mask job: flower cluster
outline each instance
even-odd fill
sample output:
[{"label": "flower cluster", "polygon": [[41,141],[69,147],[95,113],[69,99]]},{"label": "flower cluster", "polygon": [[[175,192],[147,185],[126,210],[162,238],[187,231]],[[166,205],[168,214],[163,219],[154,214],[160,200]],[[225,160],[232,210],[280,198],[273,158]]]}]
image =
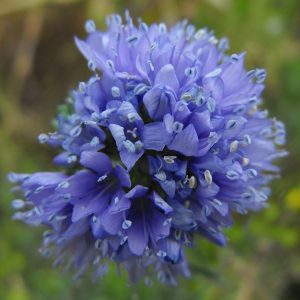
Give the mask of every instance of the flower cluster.
[{"label": "flower cluster", "polygon": [[245,53],[226,55],[228,44],[226,39],[217,40],[207,28],[196,31],[195,27],[184,21],[168,29],[164,23],[148,25],[140,21],[135,26],[127,13],[124,25],[119,15],[110,16],[107,21],[108,28],[106,32],[97,31],[94,21],[88,21],[85,26],[89,36],[84,40],[75,39],[77,46],[86,58],[93,76],[86,82],[80,82],[78,88],[72,92],[68,105],[71,112],[58,115],[56,132],[38,136],[40,141],[60,150],[53,162],[65,171],[57,172],[42,172],[31,174],[10,174],[8,178],[18,186],[25,196],[12,202],[17,211],[14,217],[32,225],[44,224],[50,228],[44,234],[44,241],[40,251],[46,256],[54,256],[56,266],[64,263],[76,268],[76,276],[80,276],[89,266],[93,266],[95,278],[106,273],[109,259],[127,270],[132,282],[144,277],[148,284],[154,273],[161,282],[175,284],[177,275],[190,276],[184,253],[185,246],[191,247],[195,236],[199,234],[220,245],[227,243],[221,228],[232,226],[232,211],[243,214],[250,210],[258,210],[265,206],[270,192],[267,184],[278,174],[279,168],[273,165],[273,160],[286,154],[275,146],[284,144],[285,130],[281,122],[268,118],[267,112],[259,109],[266,73],[263,69],[245,71],[244,64]]}]

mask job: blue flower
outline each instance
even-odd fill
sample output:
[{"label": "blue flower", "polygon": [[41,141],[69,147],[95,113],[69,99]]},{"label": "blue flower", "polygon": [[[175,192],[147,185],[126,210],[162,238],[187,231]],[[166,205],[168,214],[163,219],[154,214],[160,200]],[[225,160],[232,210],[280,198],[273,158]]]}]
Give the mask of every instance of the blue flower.
[{"label": "blue flower", "polygon": [[168,222],[168,214],[173,210],[157,193],[153,192],[149,194],[149,189],[145,187],[137,185],[125,195],[126,199],[129,199],[131,203],[131,207],[126,216],[126,221],[123,222],[122,227],[125,231],[125,233],[128,238],[128,246],[131,252],[136,255],[142,255],[147,247],[151,245],[156,252],[162,251],[157,244],[159,240],[169,236],[171,222]]},{"label": "blue flower", "polygon": [[65,151],[61,153],[54,158],[54,162],[58,165],[66,166],[66,165],[75,163],[78,159],[83,151],[93,150],[97,151],[104,148],[105,132],[95,124],[84,122],[78,115],[74,114],[66,117],[61,115],[58,116],[58,131],[55,132],[48,135],[42,134],[39,137],[40,142],[46,142],[50,145],[56,148],[59,147],[63,148]]},{"label": "blue flower", "polygon": [[177,157],[173,156],[165,156],[162,158],[158,156],[154,157],[148,155],[149,169],[149,173],[152,177],[154,181],[158,182],[160,186],[169,197],[174,198],[176,191],[184,198],[188,196],[191,192],[193,187],[191,181],[187,174],[187,161],[181,162]]},{"label": "blue flower", "polygon": [[[144,150],[151,150],[162,151],[164,147],[170,140],[170,136],[167,132],[163,122],[152,122],[145,125],[142,119],[130,102],[123,102],[110,120],[109,129],[116,143],[122,161],[129,170],[133,167],[138,159],[144,154]],[[161,132],[163,136],[158,136],[156,132]]]},{"label": "blue flower", "polygon": [[184,21],[168,29],[164,23],[147,25],[141,21],[135,25],[127,12],[124,26],[120,16],[114,15],[108,18],[108,30],[104,32],[98,31],[93,20],[86,23],[88,36],[85,40],[75,39],[77,46],[87,59],[92,75],[88,82],[80,82],[69,98],[72,113],[58,116],[56,132],[39,135],[40,143],[46,143],[60,151],[53,161],[64,168],[62,172],[43,172],[31,174],[10,174],[9,178],[23,194],[23,199],[14,200],[15,218],[32,225],[44,225],[50,229],[44,233],[44,241],[41,249],[42,255],[55,257],[55,266],[64,263],[76,269],[75,277],[81,276],[87,268],[93,268],[95,278],[104,275],[108,269],[108,260],[113,261],[127,270],[131,283],[143,278],[148,285],[154,275],[162,283],[175,284],[179,275],[190,276],[185,255],[185,247],[193,247],[193,239],[199,234],[219,245],[226,245],[226,237],[221,229],[232,226],[234,212],[244,214],[251,210],[255,211],[265,207],[270,193],[269,182],[278,176],[279,168],[274,164],[274,160],[287,154],[281,147],[285,141],[285,129],[283,123],[269,117],[266,111],[260,109],[266,72],[260,68],[246,72],[244,67],[245,53],[226,55],[227,43],[226,39],[217,40],[211,32],[205,29],[198,30]]}]

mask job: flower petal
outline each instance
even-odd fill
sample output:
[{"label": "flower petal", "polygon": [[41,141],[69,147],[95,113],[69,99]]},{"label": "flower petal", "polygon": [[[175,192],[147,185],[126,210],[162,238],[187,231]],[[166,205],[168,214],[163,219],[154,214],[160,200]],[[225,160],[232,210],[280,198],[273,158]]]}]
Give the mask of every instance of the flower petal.
[{"label": "flower petal", "polygon": [[169,149],[177,151],[187,156],[192,156],[197,155],[198,147],[198,137],[195,129],[193,125],[191,124],[175,136],[172,142],[168,147]]},{"label": "flower petal", "polygon": [[179,89],[179,84],[174,67],[170,64],[166,64],[168,65],[163,66],[156,75],[154,85],[160,85],[172,88],[176,93]]},{"label": "flower petal", "polygon": [[119,180],[121,186],[129,188],[131,185],[130,175],[129,175],[127,171],[123,169],[120,165],[116,165],[115,168],[115,173]]},{"label": "flower petal", "polygon": [[112,215],[109,211],[105,211],[102,215],[101,213],[101,220],[103,227],[105,231],[111,234],[117,234],[118,231],[121,230],[123,221],[124,220],[123,215],[122,213],[117,213]]},{"label": "flower petal", "polygon": [[139,151],[138,153],[134,152],[130,152],[125,149],[122,149],[120,152],[120,156],[122,161],[129,171],[131,169],[143,154],[144,152],[144,150]]},{"label": "flower petal", "polygon": [[128,198],[138,198],[144,196],[148,193],[148,188],[140,185],[138,185],[136,186],[128,192],[125,196]]},{"label": "flower petal", "polygon": [[146,108],[150,117],[155,120],[162,120],[165,114],[172,113],[174,109],[175,103],[176,105],[176,100],[173,94],[170,92],[157,87],[154,87],[145,94],[143,98],[143,101]]},{"label": "flower petal", "polygon": [[173,211],[173,208],[163,199],[155,192],[153,192],[150,197],[150,198],[156,206],[162,210],[165,214],[169,213]]},{"label": "flower petal", "polygon": [[93,197],[89,198],[87,197],[82,199],[78,199],[75,203],[73,210],[72,217],[72,222],[75,222],[87,216],[92,214],[101,213],[107,206],[111,197],[111,193],[99,192],[101,193],[99,193]]},{"label": "flower petal", "polygon": [[149,220],[151,231],[151,238],[154,238],[156,242],[157,241],[168,236],[170,232],[171,224],[171,220],[166,217],[165,215],[160,212],[156,210],[152,213],[150,220],[149,218]]},{"label": "flower petal", "polygon": [[179,229],[188,231],[193,229],[197,225],[195,216],[192,210],[186,208],[176,200],[169,200],[169,202],[173,209],[173,212],[170,213],[170,217],[172,217],[172,226]]},{"label": "flower petal", "polygon": [[190,121],[193,125],[196,131],[198,136],[208,136],[212,129],[212,126],[210,118],[210,114],[208,110],[207,110],[203,112],[194,112]]},{"label": "flower petal", "polygon": [[80,163],[87,168],[91,169],[98,173],[100,176],[111,172],[112,168],[112,164],[111,161],[107,155],[99,152],[85,151],[81,153]]},{"label": "flower petal", "polygon": [[145,125],[142,130],[141,136],[145,149],[155,150],[158,151],[162,151],[165,146],[170,143],[172,136],[172,135],[167,132],[163,122],[153,122],[155,123],[150,123]]},{"label": "flower petal", "polygon": [[176,184],[174,180],[167,180],[163,181],[159,182],[159,183],[162,188],[167,194],[169,197],[173,198],[175,194]]},{"label": "flower petal", "polygon": [[125,210],[129,209],[131,205],[131,201],[127,198],[123,196],[121,197],[116,196],[113,200],[112,198],[112,202],[108,208],[108,212],[112,215],[112,214],[116,214]]},{"label": "flower petal", "polygon": [[109,127],[110,131],[113,136],[115,140],[119,151],[122,149],[123,145],[123,141],[127,140],[126,139],[126,137],[124,133],[124,128],[122,126],[114,124],[110,124]]},{"label": "flower petal", "polygon": [[128,244],[130,249],[132,253],[139,256],[142,255],[148,242],[149,237],[145,227],[143,221],[142,217],[136,217],[132,223],[131,227],[127,230],[128,240]]}]

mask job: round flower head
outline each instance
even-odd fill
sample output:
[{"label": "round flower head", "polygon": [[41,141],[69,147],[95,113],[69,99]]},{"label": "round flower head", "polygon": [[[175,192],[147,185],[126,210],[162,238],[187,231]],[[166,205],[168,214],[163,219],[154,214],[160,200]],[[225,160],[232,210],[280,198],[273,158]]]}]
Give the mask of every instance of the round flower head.
[{"label": "round flower head", "polygon": [[276,146],[284,144],[285,130],[281,122],[268,118],[267,112],[260,109],[261,99],[266,72],[260,68],[246,72],[244,67],[245,53],[226,55],[227,43],[226,39],[217,40],[211,32],[205,29],[198,30],[184,21],[168,29],[164,23],[148,25],[140,21],[135,26],[127,12],[124,25],[120,16],[115,15],[108,17],[108,31],[97,31],[93,21],[88,21],[85,26],[89,36],[84,40],[76,39],[76,44],[87,60],[93,76],[86,82],[81,82],[71,94],[69,113],[58,115],[57,130],[53,133],[40,135],[40,141],[60,150],[53,163],[64,167],[65,172],[45,172],[30,174],[10,174],[8,179],[18,184],[25,200],[16,200],[12,203],[17,210],[15,218],[33,225],[43,224],[50,228],[44,233],[44,241],[41,251],[45,256],[54,255],[56,265],[64,263],[74,267],[77,278],[89,267],[93,267],[95,277],[105,274],[110,260],[127,270],[131,281],[143,278],[149,285],[154,275],[164,283],[175,284],[177,275],[189,276],[188,265],[185,258],[185,247],[192,247],[194,238],[200,235],[220,245],[226,245],[226,239],[221,229],[232,225],[232,211],[243,214],[250,210],[258,210],[265,207],[270,191],[268,187],[270,180],[277,176],[279,169],[272,162],[287,153]]}]

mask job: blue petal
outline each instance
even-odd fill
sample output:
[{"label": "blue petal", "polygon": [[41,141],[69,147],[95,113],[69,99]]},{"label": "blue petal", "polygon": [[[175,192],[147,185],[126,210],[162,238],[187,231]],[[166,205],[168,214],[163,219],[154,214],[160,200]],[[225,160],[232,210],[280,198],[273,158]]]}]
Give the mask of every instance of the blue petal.
[{"label": "blue petal", "polygon": [[208,223],[207,225],[206,223],[203,227],[199,227],[198,230],[199,232],[205,236],[205,237],[221,246],[227,245],[226,244],[227,240],[223,233],[216,230],[215,228],[211,227],[209,231]]},{"label": "blue petal", "polygon": [[179,229],[188,231],[194,229],[196,226],[196,219],[194,214],[192,210],[186,208],[176,200],[169,200],[170,204],[173,208],[173,212],[170,213],[170,217],[172,217],[172,226]]},{"label": "blue petal", "polygon": [[193,125],[191,124],[175,136],[172,142],[168,147],[169,149],[177,151],[187,156],[192,156],[197,155],[198,147],[198,137],[195,129]]},{"label": "blue petal", "polygon": [[[17,174],[13,173],[14,175],[15,182],[25,180],[24,185],[27,186],[44,186],[55,185],[63,181],[66,177],[63,173],[57,172],[38,172],[29,176],[26,174]],[[9,179],[12,180],[12,178]]]},{"label": "blue petal", "polygon": [[198,199],[199,202],[201,202],[201,199],[206,198],[208,198],[215,197],[218,193],[220,189],[218,185],[216,185],[213,181],[212,183],[205,186],[201,186],[203,185],[197,187],[196,192]]},{"label": "blue petal", "polygon": [[142,255],[148,242],[149,237],[143,221],[142,217],[138,218],[135,218],[131,225],[129,229],[127,229],[128,241],[128,245],[132,253],[139,256]]},{"label": "blue petal", "polygon": [[224,90],[224,84],[221,78],[219,77],[215,77],[213,78],[206,78],[204,81],[204,86],[211,92],[214,99],[217,100],[217,101],[222,99]]},{"label": "blue petal", "polygon": [[70,163],[68,163],[69,153],[67,152],[63,152],[54,157],[53,161],[56,165],[61,166],[66,166]]},{"label": "blue petal", "polygon": [[62,237],[70,239],[83,234],[88,230],[88,225],[90,224],[86,221],[88,220],[81,220],[81,221],[74,223],[70,224],[70,225],[67,229],[62,236]]},{"label": "blue petal", "polygon": [[[116,214],[125,210],[129,209],[131,205],[131,201],[127,198],[122,196],[115,196],[112,200],[112,202],[109,207],[108,210],[109,213],[112,214]],[[110,217],[113,219],[113,216]]]},{"label": "blue petal", "polygon": [[162,163],[161,159],[157,157],[154,157],[149,155],[147,156],[149,168],[149,174],[152,175],[156,174],[158,170],[159,169],[161,168],[163,164]]},{"label": "blue petal", "polygon": [[180,163],[179,168],[176,172],[175,174],[180,178],[184,178],[186,175],[187,165],[187,161],[184,161]]},{"label": "blue petal", "polygon": [[88,170],[82,170],[75,173],[75,174],[68,178],[67,182],[69,183],[69,187],[65,188],[66,187],[60,187],[60,186],[56,189],[60,192],[65,193],[71,193],[72,196],[76,197],[80,197],[85,196],[92,191],[97,189],[97,181],[99,177],[98,175]]},{"label": "blue petal", "polygon": [[87,168],[91,169],[98,173],[100,176],[111,172],[112,168],[112,164],[108,156],[104,154],[99,152],[85,151],[81,153],[80,163]]},{"label": "blue petal", "polygon": [[176,184],[174,180],[167,180],[163,181],[159,182],[159,183],[162,188],[167,194],[169,197],[173,198],[175,194]]},{"label": "blue petal", "polygon": [[93,235],[95,238],[99,238],[103,236],[105,234],[104,229],[101,222],[99,215],[94,215],[94,218],[91,218],[90,221],[92,231]]},{"label": "blue petal", "polygon": [[226,216],[227,215],[229,211],[229,207],[228,203],[219,201],[218,202],[214,201],[216,202],[213,202],[213,205],[216,210],[223,216]]},{"label": "blue petal", "polygon": [[182,258],[182,249],[180,243],[172,239],[168,238],[169,239],[165,239],[160,242],[159,241],[160,247],[160,248],[164,250],[167,254],[167,255],[165,258],[165,260],[172,263],[173,264],[177,264]]},{"label": "blue petal", "polygon": [[167,221],[167,219],[165,215],[158,211],[156,211],[151,215],[151,219],[149,221],[151,229],[151,238],[154,238],[156,242],[157,241],[168,236],[170,233],[171,221]]},{"label": "blue petal", "polygon": [[87,88],[87,93],[91,98],[93,101],[93,103],[94,111],[97,112],[105,110],[106,102],[107,102],[105,94],[103,93],[102,86],[102,82],[99,80],[95,80],[95,81],[90,83]]},{"label": "blue petal", "polygon": [[123,215],[122,213],[113,214],[113,216],[109,211],[105,211],[101,216],[100,218],[104,229],[107,232],[111,234],[117,234],[118,231],[121,230],[123,221],[124,220]]},{"label": "blue petal", "polygon": [[125,196],[128,198],[137,198],[145,196],[148,192],[148,188],[140,185],[138,185],[136,186],[128,192]]},{"label": "blue petal", "polygon": [[87,60],[91,60],[92,61],[101,69],[107,68],[107,67],[103,58],[96,52],[94,48],[96,44],[100,45],[102,44],[100,34],[96,33],[92,33],[94,34],[90,34],[89,38],[85,41],[81,40],[76,37],[75,38],[75,43],[80,52],[84,55]]},{"label": "blue petal", "polygon": [[121,186],[129,188],[131,185],[130,175],[129,175],[127,171],[122,168],[121,166],[117,165],[116,164],[115,171],[117,177],[118,177]]},{"label": "blue petal", "polygon": [[112,124],[108,126],[115,140],[119,151],[122,149],[123,145],[123,143],[126,139],[126,137],[124,133],[124,128],[122,126],[114,124]]},{"label": "blue petal", "polygon": [[176,105],[176,100],[173,94],[172,93],[161,89],[162,88],[155,87],[146,93],[143,99],[144,105],[145,105],[149,115],[152,119],[157,120],[162,120],[165,114],[172,113],[174,109],[175,103]]},{"label": "blue petal", "polygon": [[145,149],[155,150],[158,151],[162,151],[165,146],[170,143],[172,137],[173,136],[168,133],[167,132],[163,123],[164,122],[153,122],[155,123],[150,123],[144,126],[141,133],[142,142],[143,142]]},{"label": "blue petal", "polygon": [[100,191],[100,193],[91,198],[92,199],[86,198],[80,199],[76,201],[73,209],[72,218],[72,222],[75,222],[89,215],[93,214],[100,213],[107,207],[109,199],[112,197],[109,193],[101,193]]},{"label": "blue petal", "polygon": [[130,102],[126,101],[123,101],[119,109],[118,110],[118,114],[124,119],[129,119],[129,121],[142,121],[141,117],[140,117],[135,108]]},{"label": "blue petal", "polygon": [[172,88],[176,93],[179,89],[179,84],[173,65],[169,64],[163,66],[156,75],[155,81],[154,83],[155,87],[157,85],[166,86]]},{"label": "blue petal", "polygon": [[211,120],[210,119],[210,114],[207,110],[203,112],[194,112],[190,121],[193,124],[198,136],[204,135],[206,136],[211,132],[212,128]]},{"label": "blue petal", "polygon": [[130,152],[125,149],[122,149],[120,152],[120,157],[122,161],[129,171],[132,167],[133,167],[140,157],[143,155],[144,151],[144,150],[141,151],[137,153],[135,152]]},{"label": "blue petal", "polygon": [[153,202],[158,208],[162,209],[165,214],[169,213],[173,211],[173,208],[163,199],[155,192],[152,192],[150,198]]},{"label": "blue petal", "polygon": [[87,60],[95,61],[94,60],[94,52],[91,48],[85,41],[81,40],[76,37],[75,38],[75,43],[80,52],[84,55]]},{"label": "blue petal", "polygon": [[229,63],[223,70],[221,77],[224,83],[224,96],[229,95],[233,93],[243,86],[243,80],[246,80],[245,76],[243,76],[244,70],[244,60],[245,56],[243,53],[242,56],[237,62],[233,63]]}]

